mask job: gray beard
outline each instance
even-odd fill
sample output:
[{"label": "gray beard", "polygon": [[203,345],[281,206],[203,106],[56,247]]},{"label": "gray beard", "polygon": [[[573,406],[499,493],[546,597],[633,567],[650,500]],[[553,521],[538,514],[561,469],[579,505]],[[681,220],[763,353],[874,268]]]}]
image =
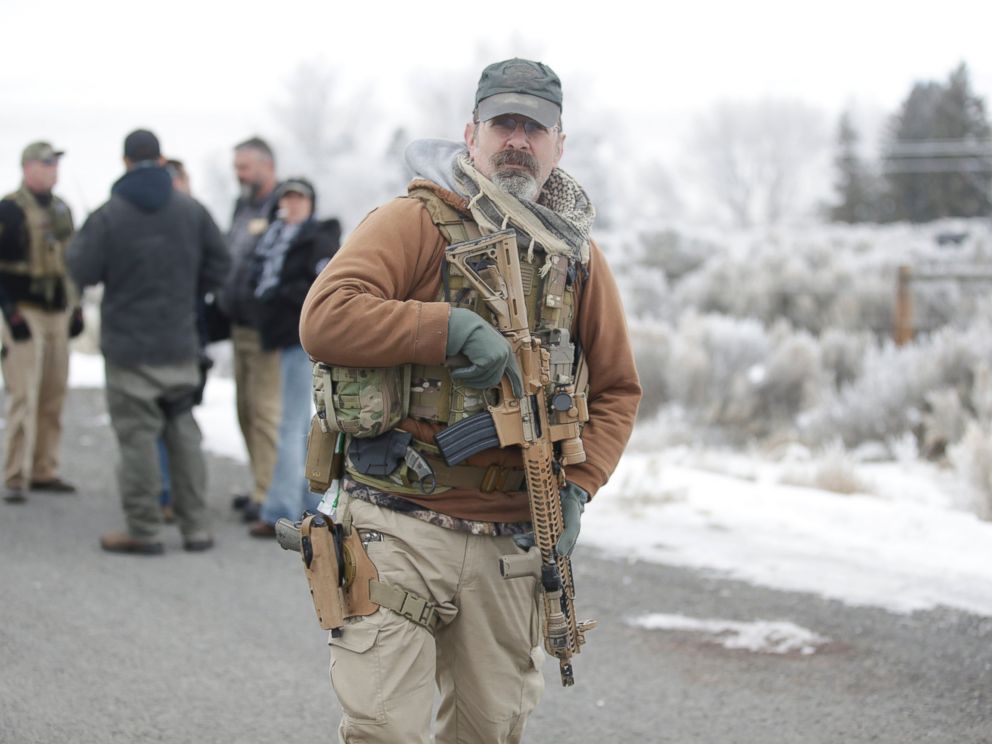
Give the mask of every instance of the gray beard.
[{"label": "gray beard", "polygon": [[503,191],[521,200],[533,201],[538,196],[538,185],[536,179],[528,173],[518,171],[502,172],[497,171],[492,178],[493,183]]},{"label": "gray beard", "polygon": [[241,183],[239,186],[239,197],[243,200],[252,202],[256,200],[256,197],[260,188],[258,184],[250,183]]}]

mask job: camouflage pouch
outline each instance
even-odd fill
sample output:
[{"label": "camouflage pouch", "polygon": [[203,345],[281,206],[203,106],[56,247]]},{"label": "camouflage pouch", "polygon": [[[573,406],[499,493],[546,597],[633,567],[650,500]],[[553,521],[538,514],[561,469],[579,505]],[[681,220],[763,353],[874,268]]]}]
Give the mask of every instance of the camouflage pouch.
[{"label": "camouflage pouch", "polygon": [[323,431],[341,432],[356,438],[375,437],[394,428],[409,413],[411,365],[387,368],[361,368],[333,367],[315,362],[313,370],[313,391],[318,420]]}]

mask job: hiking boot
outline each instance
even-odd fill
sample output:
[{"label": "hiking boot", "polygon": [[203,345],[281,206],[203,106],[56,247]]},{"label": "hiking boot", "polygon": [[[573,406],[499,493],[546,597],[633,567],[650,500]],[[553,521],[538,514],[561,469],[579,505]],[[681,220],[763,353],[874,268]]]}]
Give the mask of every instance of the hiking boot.
[{"label": "hiking boot", "polygon": [[146,540],[133,537],[126,533],[108,533],[100,537],[100,544],[102,549],[109,552],[142,555],[161,555],[164,551],[163,543],[153,540]]},{"label": "hiking boot", "polygon": [[254,537],[266,539],[267,538],[275,538],[276,534],[275,525],[264,521],[259,520],[252,525],[249,529],[249,534]]},{"label": "hiking boot", "polygon": [[186,539],[183,543],[183,549],[188,552],[202,552],[211,549],[214,545],[214,541],[212,537],[205,537],[201,538]]},{"label": "hiking boot", "polygon": [[17,487],[8,487],[3,497],[4,501],[11,504],[24,504],[27,500],[21,488]]},{"label": "hiking boot", "polygon": [[77,493],[76,487],[58,477],[47,480],[32,480],[30,483],[30,490],[35,491],[45,491],[55,493]]}]

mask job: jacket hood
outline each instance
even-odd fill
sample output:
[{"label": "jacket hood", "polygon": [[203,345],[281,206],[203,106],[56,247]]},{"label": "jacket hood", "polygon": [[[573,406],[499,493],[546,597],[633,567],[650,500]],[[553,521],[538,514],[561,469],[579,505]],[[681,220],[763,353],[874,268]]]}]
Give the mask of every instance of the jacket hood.
[{"label": "jacket hood", "polygon": [[467,149],[461,142],[438,139],[424,139],[411,142],[405,150],[404,157],[407,165],[413,173],[414,178],[428,180],[451,192],[462,193],[454,179],[454,164],[457,157]]},{"label": "jacket hood", "polygon": [[133,169],[129,171],[116,181],[111,190],[112,195],[118,195],[142,211],[150,213],[159,211],[171,198],[173,190],[171,177],[165,168],[155,164],[144,165],[140,164]]}]

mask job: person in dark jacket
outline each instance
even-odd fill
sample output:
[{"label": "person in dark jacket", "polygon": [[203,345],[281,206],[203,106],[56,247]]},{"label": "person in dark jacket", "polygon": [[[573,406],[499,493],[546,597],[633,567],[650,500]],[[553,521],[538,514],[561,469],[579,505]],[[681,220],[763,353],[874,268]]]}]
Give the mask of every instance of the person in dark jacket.
[{"label": "person in dark jacket", "polygon": [[281,378],[281,411],[275,469],[260,512],[260,518],[248,531],[255,537],[275,537],[274,524],[281,516],[297,520],[305,509],[316,507],[317,497],[309,492],[305,476],[306,442],[311,414],[311,362],[300,344],[299,323],[302,306],[312,283],[337,250],[340,242],[340,226],[337,220],[318,221],[314,218],[315,194],[312,184],[304,178],[292,178],[281,185],[277,192],[277,213],[269,228],[254,249],[254,292],[257,303],[256,323],[263,350],[279,352]]},{"label": "person in dark jacket", "polygon": [[186,551],[206,550],[214,545],[206,510],[206,468],[201,446],[201,434],[191,412],[200,378],[196,308],[202,294],[218,288],[228,272],[229,258],[222,236],[206,209],[188,196],[176,191],[162,160],[158,139],[148,130],[136,130],[124,140],[124,160],[127,171],[113,186],[110,199],[91,215],[68,248],[67,261],[71,275],[81,288],[102,282],[104,290],[101,306],[101,347],[106,363],[107,404],[121,454],[117,477],[128,531],[102,535],[101,546],[111,552],[154,554],[164,551],[158,535],[162,517],[158,504],[162,483],[156,442],[161,436],[166,443],[175,510]]},{"label": "person in dark jacket", "polygon": [[232,260],[230,272],[219,294],[218,308],[229,320],[229,333],[232,343],[238,419],[248,454],[252,483],[249,493],[235,495],[232,506],[241,510],[243,518],[249,522],[256,520],[273,475],[276,457],[280,411],[280,365],[278,354],[263,349],[257,329],[257,301],[254,294],[254,248],[268,228],[275,208],[277,185],[275,155],[266,140],[253,136],[234,147],[234,168],[240,189],[227,238]]}]

